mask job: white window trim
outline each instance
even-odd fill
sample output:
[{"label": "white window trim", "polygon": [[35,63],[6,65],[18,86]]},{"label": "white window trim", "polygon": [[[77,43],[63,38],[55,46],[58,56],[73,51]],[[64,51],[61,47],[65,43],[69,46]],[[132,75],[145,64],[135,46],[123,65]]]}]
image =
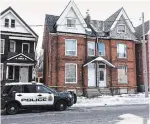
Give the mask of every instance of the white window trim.
[{"label": "white window trim", "polygon": [[5,39],[2,39],[0,40],[4,42],[3,45],[3,52],[1,53],[0,54],[4,54],[5,49]]},{"label": "white window trim", "polygon": [[22,43],[22,54],[23,52],[23,46],[24,44],[28,44],[28,53],[30,53],[30,43]]},{"label": "white window trim", "polygon": [[[13,79],[9,79],[9,66],[8,69],[8,80],[14,80],[15,72],[15,66],[13,66]],[[11,64],[10,66],[12,66]]]},{"label": "white window trim", "polygon": [[[65,39],[65,56],[77,56],[77,40],[75,39],[69,39]],[[71,50],[67,50],[66,52],[66,41],[68,40],[68,41],[72,40],[76,42],[76,54],[74,55],[67,55],[67,51],[73,51]]]},{"label": "white window trim", "polygon": [[[126,72],[125,72],[127,76],[127,82],[119,82],[119,79],[118,81],[119,84],[128,84],[128,72],[128,66],[126,65],[121,65],[117,67],[119,67],[126,67],[127,69],[126,71],[127,71],[127,72]],[[117,69],[117,73],[118,71],[119,68]],[[117,77],[119,78],[119,76]]]},{"label": "white window trim", "polygon": [[[124,24],[118,24],[117,27],[117,33],[126,33],[126,25]],[[125,32],[119,32],[118,30],[118,26],[125,26]]]},{"label": "white window trim", "polygon": [[16,52],[16,42],[12,40],[10,40],[10,42],[14,42],[14,48],[13,52]]},{"label": "white window trim", "polygon": [[[76,28],[76,19],[74,18],[66,18],[66,27],[68,28],[72,28],[70,29],[75,28]],[[68,19],[73,20],[75,20],[75,26],[73,27],[68,27],[67,25],[67,21]]]},{"label": "white window trim", "polygon": [[[117,58],[123,59],[127,59],[128,58],[127,55],[127,45],[123,43],[118,43],[117,46]],[[126,46],[126,57],[119,57],[118,54],[118,45],[121,44],[122,44]]]},{"label": "white window trim", "polygon": [[[69,84],[73,84],[77,83],[77,64],[73,63],[65,63],[65,84],[69,83],[67,84],[71,83]],[[76,67],[76,82],[66,82],[66,66],[68,65],[75,65]]]},{"label": "white window trim", "polygon": [[[91,41],[88,41],[88,46],[90,42],[90,44],[94,44],[94,55],[90,55],[88,51],[86,52],[88,52],[88,56],[95,56],[95,42]],[[89,50],[89,47],[88,48]]]},{"label": "white window trim", "polygon": [[105,44],[104,42],[97,42],[99,43],[97,44],[102,43],[104,44],[104,55],[100,55],[99,52],[102,52],[100,51],[99,50],[99,44],[98,46],[98,55],[101,56],[105,56]]},{"label": "white window trim", "polygon": [[2,70],[0,70],[2,75],[1,79],[0,80],[1,82],[3,80],[3,76],[4,64],[2,63],[0,63],[0,65],[2,68]]}]

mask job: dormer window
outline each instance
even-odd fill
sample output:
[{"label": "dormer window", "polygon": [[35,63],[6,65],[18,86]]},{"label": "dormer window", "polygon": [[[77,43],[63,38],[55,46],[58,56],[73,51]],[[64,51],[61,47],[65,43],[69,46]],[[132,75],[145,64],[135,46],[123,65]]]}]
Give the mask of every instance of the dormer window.
[{"label": "dormer window", "polygon": [[15,20],[13,19],[11,19],[11,27],[14,28],[15,28]]},{"label": "dormer window", "polygon": [[117,33],[125,33],[126,31],[126,26],[124,24],[120,24],[118,25],[117,26]]},{"label": "dormer window", "polygon": [[9,19],[5,19],[5,27],[9,27]]},{"label": "dormer window", "polygon": [[74,19],[67,19],[67,27],[75,27],[75,22],[77,21]]}]

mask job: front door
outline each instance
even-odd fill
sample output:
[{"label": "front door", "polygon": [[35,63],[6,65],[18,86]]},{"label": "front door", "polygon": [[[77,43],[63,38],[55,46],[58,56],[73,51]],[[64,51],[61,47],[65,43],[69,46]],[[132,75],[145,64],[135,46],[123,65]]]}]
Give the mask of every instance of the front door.
[{"label": "front door", "polygon": [[99,87],[106,87],[106,70],[105,65],[99,65],[98,70],[98,79]]},{"label": "front door", "polygon": [[94,63],[90,63],[88,66],[88,86],[90,87],[91,86],[95,87],[96,85],[96,79],[95,72],[96,74],[95,69],[95,64]]},{"label": "front door", "polygon": [[19,81],[22,82],[28,82],[28,67],[22,67],[21,65],[20,70],[20,74]]}]

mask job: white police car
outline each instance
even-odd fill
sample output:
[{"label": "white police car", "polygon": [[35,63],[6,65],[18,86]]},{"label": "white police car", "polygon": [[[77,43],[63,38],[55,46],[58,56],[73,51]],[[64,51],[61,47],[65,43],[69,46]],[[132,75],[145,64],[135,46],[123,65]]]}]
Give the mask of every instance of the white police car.
[{"label": "white police car", "polygon": [[48,107],[52,106],[53,107],[57,110],[63,111],[64,110],[68,107],[71,106],[76,103],[77,99],[76,94],[72,92],[58,92],[46,86],[41,83],[22,83],[17,82],[19,83],[7,83],[2,87],[1,98],[1,109],[6,109],[7,114],[16,114],[19,110],[20,109],[24,108],[22,109],[37,107],[37,106],[40,107],[44,106]]}]

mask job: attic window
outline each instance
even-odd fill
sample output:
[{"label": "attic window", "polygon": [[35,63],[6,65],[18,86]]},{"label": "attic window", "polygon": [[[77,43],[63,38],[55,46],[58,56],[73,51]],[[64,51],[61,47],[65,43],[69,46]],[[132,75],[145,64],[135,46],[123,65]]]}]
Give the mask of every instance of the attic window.
[{"label": "attic window", "polygon": [[11,19],[11,27],[14,28],[15,26],[15,20],[13,19]]},{"label": "attic window", "polygon": [[77,21],[74,19],[67,19],[67,27],[75,27],[75,22]]},{"label": "attic window", "polygon": [[5,19],[5,27],[9,27],[9,19]]},{"label": "attic window", "polygon": [[117,25],[117,33],[125,33],[126,31],[126,27],[123,23],[122,25]]}]

